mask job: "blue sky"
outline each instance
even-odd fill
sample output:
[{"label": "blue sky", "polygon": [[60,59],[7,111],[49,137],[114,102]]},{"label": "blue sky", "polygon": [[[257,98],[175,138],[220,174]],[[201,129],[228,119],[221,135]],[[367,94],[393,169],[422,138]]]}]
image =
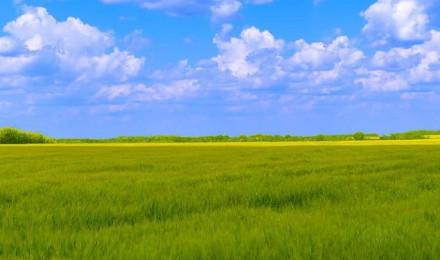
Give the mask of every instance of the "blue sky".
[{"label": "blue sky", "polygon": [[346,133],[358,131],[385,133],[415,129],[440,129],[440,30],[439,15],[440,1],[433,0],[213,0],[6,0],[0,3],[0,126],[11,126],[34,131],[40,131],[55,137],[106,137],[124,135],[176,134],[180,135],[249,134],[259,133],[304,135]]}]

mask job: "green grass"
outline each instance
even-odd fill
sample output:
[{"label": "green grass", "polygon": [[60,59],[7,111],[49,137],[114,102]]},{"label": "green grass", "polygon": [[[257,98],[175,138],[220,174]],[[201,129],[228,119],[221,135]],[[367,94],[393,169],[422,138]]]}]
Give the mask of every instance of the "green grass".
[{"label": "green grass", "polygon": [[0,258],[7,259],[440,259],[440,145],[376,145],[371,145],[237,145],[153,145],[149,146],[83,145],[0,146]]}]

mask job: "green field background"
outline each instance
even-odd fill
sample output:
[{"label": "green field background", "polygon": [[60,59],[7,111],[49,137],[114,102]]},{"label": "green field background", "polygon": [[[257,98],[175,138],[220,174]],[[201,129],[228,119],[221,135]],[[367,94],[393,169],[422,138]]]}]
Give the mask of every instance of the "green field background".
[{"label": "green field background", "polygon": [[339,145],[284,145],[280,144],[228,145],[56,145],[0,146],[0,259],[6,259],[440,259],[440,145],[429,143],[391,143],[382,146],[370,143]]}]

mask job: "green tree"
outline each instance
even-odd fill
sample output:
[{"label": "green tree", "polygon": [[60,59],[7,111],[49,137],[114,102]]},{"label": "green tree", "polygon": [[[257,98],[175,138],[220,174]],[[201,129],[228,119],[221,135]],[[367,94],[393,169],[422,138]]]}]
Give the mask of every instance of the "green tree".
[{"label": "green tree", "polygon": [[324,141],[325,137],[324,135],[320,134],[316,136],[316,141]]},{"label": "green tree", "polygon": [[365,138],[365,134],[362,132],[357,132],[353,134],[353,135],[354,140],[361,141],[359,140],[364,140]]}]

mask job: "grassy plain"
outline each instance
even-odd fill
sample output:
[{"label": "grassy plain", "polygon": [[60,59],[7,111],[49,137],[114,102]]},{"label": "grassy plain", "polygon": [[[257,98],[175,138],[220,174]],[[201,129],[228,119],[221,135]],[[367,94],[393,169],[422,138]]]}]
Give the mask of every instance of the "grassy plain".
[{"label": "grassy plain", "polygon": [[0,146],[0,258],[9,259],[356,259],[440,259],[440,140],[429,139],[413,141],[386,141],[299,143],[158,144],[50,145],[12,145]]}]

